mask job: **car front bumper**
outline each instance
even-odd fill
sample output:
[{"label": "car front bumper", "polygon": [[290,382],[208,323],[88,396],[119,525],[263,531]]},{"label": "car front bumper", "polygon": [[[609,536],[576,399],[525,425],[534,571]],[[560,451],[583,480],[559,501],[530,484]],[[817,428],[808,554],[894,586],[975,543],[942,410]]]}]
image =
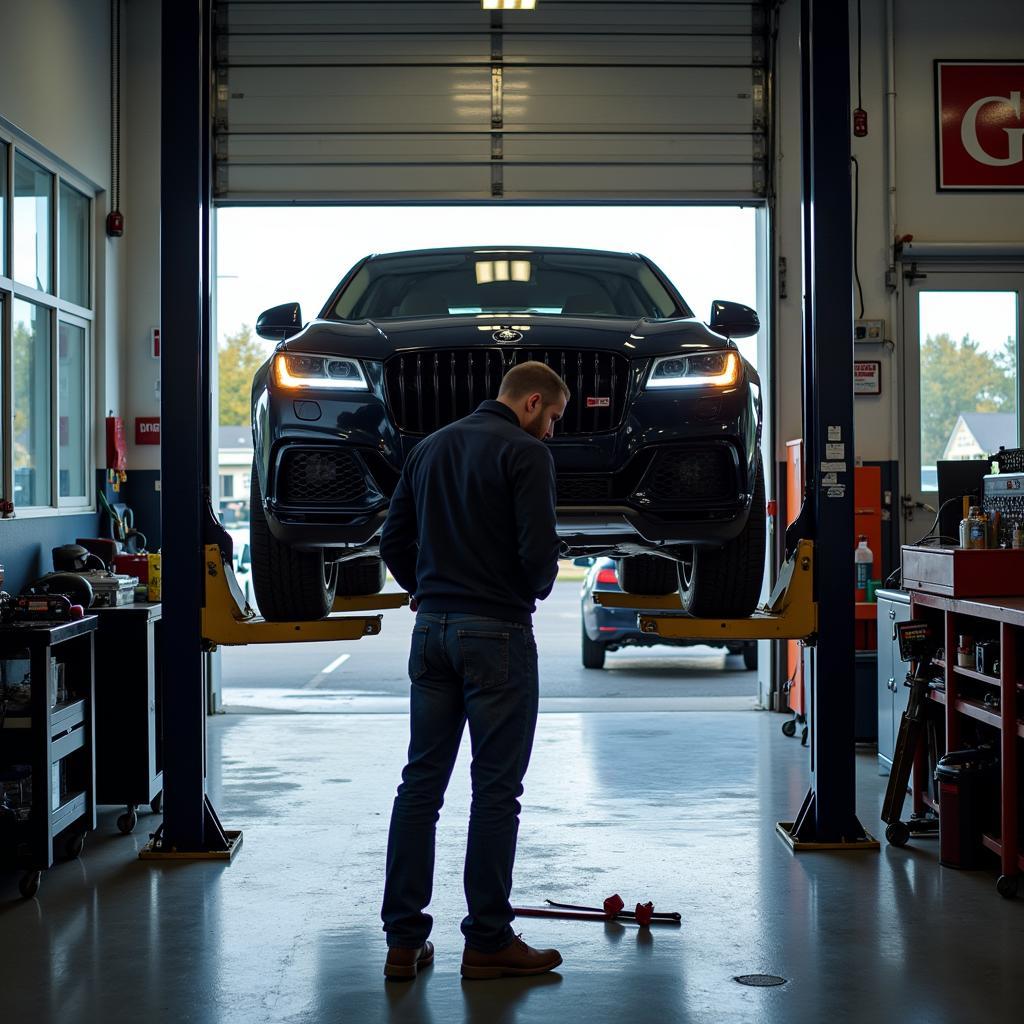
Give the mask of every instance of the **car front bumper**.
[{"label": "car front bumper", "polygon": [[[555,437],[550,443],[559,485],[558,532],[567,554],[605,552],[621,556],[681,544],[721,545],[739,535],[750,513],[760,434],[760,395],[755,380],[730,388],[634,392],[624,422],[617,430],[583,436]],[[255,464],[265,498],[268,524],[276,538],[295,547],[358,548],[370,554],[405,459],[420,438],[399,432],[384,401],[383,364],[366,362],[369,392],[282,392],[262,374],[254,388]],[[352,454],[351,477],[363,479],[342,501],[331,503],[296,501],[283,484],[283,467],[295,452],[341,450]],[[714,487],[703,486],[699,476],[688,486],[664,487],[665,465],[690,461],[690,453],[714,465]]]}]

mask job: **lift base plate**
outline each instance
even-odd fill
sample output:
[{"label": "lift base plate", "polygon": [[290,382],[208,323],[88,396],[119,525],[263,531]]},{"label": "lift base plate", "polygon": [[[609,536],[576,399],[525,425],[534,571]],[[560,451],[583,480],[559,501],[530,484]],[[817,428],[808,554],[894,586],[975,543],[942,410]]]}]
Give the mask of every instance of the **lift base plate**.
[{"label": "lift base plate", "polygon": [[880,849],[880,842],[866,832],[864,838],[847,842],[824,842],[802,841],[795,838],[792,834],[794,822],[777,822],[776,830],[793,852],[838,851],[850,852],[861,851],[876,851]]}]

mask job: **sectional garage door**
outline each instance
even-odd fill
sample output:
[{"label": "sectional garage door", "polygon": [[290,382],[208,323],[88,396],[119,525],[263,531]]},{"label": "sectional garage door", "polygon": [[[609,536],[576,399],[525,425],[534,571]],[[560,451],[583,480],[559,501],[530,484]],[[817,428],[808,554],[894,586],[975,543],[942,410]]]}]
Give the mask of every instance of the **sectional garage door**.
[{"label": "sectional garage door", "polygon": [[216,5],[216,198],[219,203],[299,201],[663,199],[757,200],[765,194],[768,82],[766,6],[763,2],[620,2],[616,0],[540,0],[532,12],[488,12],[475,0],[456,2],[283,2],[279,0],[232,0]]}]

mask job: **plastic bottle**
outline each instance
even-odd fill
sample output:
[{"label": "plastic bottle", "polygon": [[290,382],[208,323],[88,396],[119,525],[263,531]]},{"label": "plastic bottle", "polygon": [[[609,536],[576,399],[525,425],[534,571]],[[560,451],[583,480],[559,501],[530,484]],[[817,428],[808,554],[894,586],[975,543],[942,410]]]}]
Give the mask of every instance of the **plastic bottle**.
[{"label": "plastic bottle", "polygon": [[873,553],[868,546],[866,535],[860,535],[858,545],[855,551],[856,585],[858,600],[865,601],[868,582],[872,579],[873,559]]}]

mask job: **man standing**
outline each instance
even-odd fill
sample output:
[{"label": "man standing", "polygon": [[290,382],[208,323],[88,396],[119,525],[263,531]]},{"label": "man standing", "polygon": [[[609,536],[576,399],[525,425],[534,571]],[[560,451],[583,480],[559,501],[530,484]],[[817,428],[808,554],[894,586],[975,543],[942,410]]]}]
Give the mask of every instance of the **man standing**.
[{"label": "man standing", "polygon": [[555,477],[552,456],[543,443],[564,411],[570,390],[546,364],[532,361],[517,365],[503,377],[496,401],[484,401],[475,412],[420,441],[407,460],[381,534],[380,553],[398,583],[412,595],[417,613],[410,653],[411,702],[409,755],[394,803],[390,827],[382,917],[389,950],[384,972],[389,979],[408,979],[432,960],[431,917],[423,909],[431,902],[436,824],[467,720],[472,744],[472,800],[464,875],[468,913],[461,926],[465,941],[461,975],[477,979],[544,973],[562,963],[557,950],[533,950],[512,932],[510,896],[523,780],[531,753],[538,706],[537,652],[531,625],[536,601],[549,595],[556,576],[559,544],[555,528]]}]

